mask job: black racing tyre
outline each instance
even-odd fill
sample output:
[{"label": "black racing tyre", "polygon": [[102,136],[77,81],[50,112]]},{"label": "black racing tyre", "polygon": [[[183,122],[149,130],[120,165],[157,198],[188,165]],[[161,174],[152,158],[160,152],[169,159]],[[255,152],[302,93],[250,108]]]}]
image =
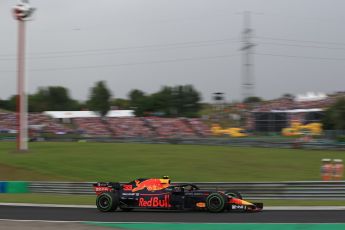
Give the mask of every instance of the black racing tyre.
[{"label": "black racing tyre", "polygon": [[223,195],[219,193],[211,193],[206,199],[206,207],[208,210],[209,211],[215,213],[223,212],[226,206],[226,197]]},{"label": "black racing tyre", "polygon": [[119,202],[118,194],[110,192],[106,192],[97,196],[96,203],[97,208],[99,211],[106,212],[111,212],[116,210],[118,206]]},{"label": "black racing tyre", "polygon": [[226,195],[230,195],[230,196],[235,198],[242,199],[242,195],[237,191],[233,190],[229,190],[225,192]]}]

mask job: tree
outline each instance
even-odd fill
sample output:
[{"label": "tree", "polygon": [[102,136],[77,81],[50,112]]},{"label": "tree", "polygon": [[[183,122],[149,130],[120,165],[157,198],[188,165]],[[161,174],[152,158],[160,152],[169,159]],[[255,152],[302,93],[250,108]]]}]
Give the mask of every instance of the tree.
[{"label": "tree", "polygon": [[182,85],[178,86],[172,87],[165,86],[159,91],[150,95],[146,96],[143,92],[139,90],[135,90],[131,91],[129,95],[132,107],[135,111],[135,115],[140,116],[151,115],[151,114],[168,117],[174,117],[178,116],[183,117],[194,117],[198,116],[198,113],[201,108],[200,103],[200,95],[191,85],[187,85],[183,86]]},{"label": "tree", "polygon": [[110,92],[103,81],[98,81],[93,88],[91,88],[89,99],[87,103],[90,109],[94,111],[98,112],[102,115],[100,116],[104,116],[106,115],[110,108],[110,102],[111,94]]},{"label": "tree", "polygon": [[201,100],[200,93],[196,91],[192,85],[187,85],[183,86],[176,86],[173,90],[173,95],[174,107],[176,110],[176,114],[177,116],[188,117],[194,117],[198,116],[198,114],[201,108],[200,101]]},{"label": "tree", "polygon": [[16,105],[17,97],[18,96],[14,95],[12,96],[7,100],[0,100],[0,108],[11,111],[16,111]]},{"label": "tree", "polygon": [[183,114],[187,117],[197,117],[199,112],[201,109],[202,108],[200,103],[201,97],[199,92],[195,90],[193,86],[192,85],[189,85],[185,86],[185,93],[186,97],[185,104],[185,109],[184,107],[185,114]]},{"label": "tree", "polygon": [[250,104],[251,103],[256,103],[264,101],[259,97],[253,96],[245,98],[243,102],[246,103]]},{"label": "tree", "polygon": [[136,89],[132,90],[131,90],[128,96],[129,96],[130,104],[130,108],[133,109],[136,116],[143,116],[145,112],[145,105],[144,105],[146,97],[144,92],[140,90]]},{"label": "tree", "polygon": [[[48,87],[43,87],[39,88],[37,92],[28,96],[28,112],[40,112],[50,110],[55,111],[60,110],[64,111],[73,110],[79,110],[80,106],[79,102],[70,98],[69,94],[68,89],[60,86],[52,86]],[[7,100],[0,100],[0,108],[12,111],[16,111],[17,107],[17,95],[13,95]]]},{"label": "tree", "polygon": [[129,98],[130,100],[131,106],[135,106],[142,101],[145,97],[145,93],[143,91],[136,89],[132,90],[131,90],[129,94]]},{"label": "tree", "polygon": [[289,93],[284,93],[282,96],[282,98],[284,98],[292,100],[295,98],[294,95],[293,95]]},{"label": "tree", "polygon": [[48,87],[44,87],[40,88],[35,94],[29,95],[28,99],[29,103],[29,112],[39,112],[51,110],[52,111],[64,111],[79,110],[80,106],[79,102],[70,98],[68,89],[60,86],[52,86]]},{"label": "tree", "polygon": [[68,89],[65,88],[60,86],[55,86],[57,87],[49,87],[48,89],[50,105],[53,109],[57,111],[66,110],[73,110],[74,103],[72,99],[70,98],[69,94]]},{"label": "tree", "polygon": [[165,86],[158,92],[152,95],[151,95],[153,102],[152,101],[154,109],[155,112],[163,116],[170,117],[176,114],[176,110],[173,103],[174,101],[173,88]]},{"label": "tree", "polygon": [[7,102],[7,100],[2,100],[0,97],[0,110],[2,108],[3,110],[6,106]]},{"label": "tree", "polygon": [[326,110],[322,122],[325,129],[330,129],[345,130],[345,97],[341,97],[343,98],[340,98],[330,107]]},{"label": "tree", "polygon": [[114,106],[118,108],[119,109],[129,109],[130,107],[130,101],[126,99],[118,98],[111,100],[110,104],[112,105],[110,106]]}]

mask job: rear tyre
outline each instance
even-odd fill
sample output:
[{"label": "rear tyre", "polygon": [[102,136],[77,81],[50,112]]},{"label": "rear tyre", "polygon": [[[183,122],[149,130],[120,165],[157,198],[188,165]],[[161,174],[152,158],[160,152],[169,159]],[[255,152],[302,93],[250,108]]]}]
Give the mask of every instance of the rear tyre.
[{"label": "rear tyre", "polygon": [[111,212],[116,210],[118,206],[119,202],[118,194],[110,192],[106,192],[104,193],[103,193],[98,196],[97,195],[96,203],[97,209],[102,212]]},{"label": "rear tyre", "polygon": [[223,195],[219,193],[211,193],[206,199],[206,208],[207,208],[209,212],[216,213],[223,212],[226,206],[226,197]]},{"label": "rear tyre", "polygon": [[230,190],[225,192],[226,195],[230,195],[230,196],[235,198],[242,199],[242,195],[237,191],[233,190]]}]

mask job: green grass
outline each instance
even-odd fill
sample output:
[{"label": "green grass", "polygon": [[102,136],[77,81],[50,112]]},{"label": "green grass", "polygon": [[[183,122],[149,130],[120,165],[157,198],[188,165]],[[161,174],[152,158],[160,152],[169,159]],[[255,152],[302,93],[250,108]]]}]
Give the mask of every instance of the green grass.
[{"label": "green grass", "polygon": [[[7,142],[0,142],[0,180],[19,180],[36,181],[40,180],[59,181],[128,181],[140,177],[158,177],[164,175],[169,175],[173,181],[274,181],[319,180],[320,159],[325,158],[339,158],[344,160],[344,152],[286,149],[260,148],[250,148],[219,146],[176,145],[160,144],[131,144],[97,143],[30,143],[30,151],[26,153],[15,153],[15,143]],[[18,194],[0,194],[0,202],[41,203],[70,204],[94,204],[95,196],[89,195]],[[287,205],[345,205],[345,201],[312,201],[290,200],[262,200],[266,206]]]},{"label": "green grass", "polygon": [[79,205],[94,205],[95,203],[96,196],[94,195],[71,195],[49,194],[39,193],[36,193],[32,194],[0,194],[0,203],[23,203],[46,204],[58,204]]},{"label": "green grass", "polygon": [[339,158],[345,160],[344,153],[339,151],[331,151],[261,148],[245,148],[241,147],[184,145],[117,143],[49,143],[45,142],[39,143],[30,143],[28,153],[15,153],[15,142],[0,142],[0,180],[21,180],[84,181],[128,181],[140,177],[159,177],[165,175],[169,175],[173,181],[267,181],[319,180],[320,159],[325,158]]},{"label": "green grass", "polygon": [[345,200],[262,200],[257,202],[263,202],[265,206],[345,206]]},{"label": "green grass", "polygon": [[[37,193],[35,194],[0,194],[0,203],[25,203],[48,204],[57,204],[80,205],[94,205],[96,197],[95,195],[70,195],[48,194],[43,194]],[[332,200],[260,200],[256,200],[256,202],[263,202],[265,206],[345,206],[345,200],[338,201]]]}]

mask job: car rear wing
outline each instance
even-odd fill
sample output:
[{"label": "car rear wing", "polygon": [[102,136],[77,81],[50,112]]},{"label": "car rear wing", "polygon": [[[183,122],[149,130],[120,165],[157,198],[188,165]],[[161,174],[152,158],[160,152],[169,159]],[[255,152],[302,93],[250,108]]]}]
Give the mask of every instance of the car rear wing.
[{"label": "car rear wing", "polygon": [[93,184],[94,192],[95,190],[96,195],[98,195],[105,192],[111,192],[115,190],[120,190],[121,188],[121,187],[120,183],[116,182],[98,182]]}]

